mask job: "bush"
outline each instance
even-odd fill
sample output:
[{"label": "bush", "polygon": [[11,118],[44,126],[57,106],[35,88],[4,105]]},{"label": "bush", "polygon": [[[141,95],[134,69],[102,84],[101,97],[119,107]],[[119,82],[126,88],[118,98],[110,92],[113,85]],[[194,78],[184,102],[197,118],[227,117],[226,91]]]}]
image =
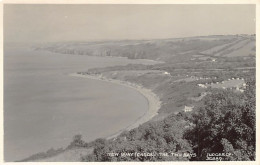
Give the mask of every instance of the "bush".
[{"label": "bush", "polygon": [[193,146],[194,151],[196,152],[197,156],[196,160],[206,160],[207,153],[218,153],[229,152],[233,155],[230,157],[225,157],[226,160],[255,160],[255,91],[255,80],[249,80],[247,89],[244,94],[240,94],[229,91],[213,91],[212,94],[205,98],[204,103],[193,113],[191,121],[195,126],[186,132],[185,136],[190,142]]}]

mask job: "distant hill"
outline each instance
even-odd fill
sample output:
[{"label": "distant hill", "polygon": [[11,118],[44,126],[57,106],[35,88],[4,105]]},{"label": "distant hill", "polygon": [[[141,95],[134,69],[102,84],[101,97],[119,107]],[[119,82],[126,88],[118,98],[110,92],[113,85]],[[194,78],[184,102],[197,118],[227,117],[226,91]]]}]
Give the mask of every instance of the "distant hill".
[{"label": "distant hill", "polygon": [[134,40],[114,41],[92,42],[73,42],[55,43],[42,45],[35,48],[37,50],[48,50],[48,51],[66,54],[84,55],[99,56],[111,56],[126,57],[130,59],[148,59],[164,61],[168,62],[175,61],[177,57],[180,60],[180,55],[194,59],[207,60],[209,56],[210,58],[233,57],[242,57],[255,56],[256,50],[255,44],[256,40],[255,35],[214,35],[212,36],[204,36],[181,38],[168,39],[148,40]]}]

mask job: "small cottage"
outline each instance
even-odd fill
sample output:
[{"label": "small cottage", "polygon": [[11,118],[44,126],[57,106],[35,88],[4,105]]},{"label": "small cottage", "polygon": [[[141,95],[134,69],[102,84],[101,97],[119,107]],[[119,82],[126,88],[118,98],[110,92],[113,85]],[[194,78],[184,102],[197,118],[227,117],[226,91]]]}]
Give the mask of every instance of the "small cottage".
[{"label": "small cottage", "polygon": [[184,108],[184,112],[191,112],[193,110],[194,106],[185,106]]}]

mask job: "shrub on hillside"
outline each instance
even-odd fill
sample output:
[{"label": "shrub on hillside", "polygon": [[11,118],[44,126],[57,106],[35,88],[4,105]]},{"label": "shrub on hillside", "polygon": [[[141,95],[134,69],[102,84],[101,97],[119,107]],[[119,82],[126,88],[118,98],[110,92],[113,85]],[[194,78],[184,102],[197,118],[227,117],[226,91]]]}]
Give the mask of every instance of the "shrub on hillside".
[{"label": "shrub on hillside", "polygon": [[214,91],[206,98],[201,106],[197,107],[197,111],[194,112],[192,116],[191,122],[194,123],[194,127],[187,131],[185,136],[190,142],[193,146],[194,151],[196,152],[197,156],[194,160],[207,160],[207,153],[231,153],[231,156],[223,158],[226,160],[255,160],[255,99],[255,80],[248,80],[247,83],[248,85],[245,93],[240,94],[229,91],[219,90]]}]

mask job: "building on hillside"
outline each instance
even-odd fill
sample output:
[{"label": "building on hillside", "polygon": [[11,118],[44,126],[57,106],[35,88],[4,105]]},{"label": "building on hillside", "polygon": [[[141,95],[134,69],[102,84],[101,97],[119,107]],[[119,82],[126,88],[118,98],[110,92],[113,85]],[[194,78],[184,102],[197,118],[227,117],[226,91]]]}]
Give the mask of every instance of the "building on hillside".
[{"label": "building on hillside", "polygon": [[165,72],[162,74],[166,75],[170,75],[170,73],[169,72]]},{"label": "building on hillside", "polygon": [[207,88],[207,86],[203,84],[198,84],[198,86],[203,88]]},{"label": "building on hillside", "polygon": [[184,108],[184,112],[191,112],[193,110],[194,106],[185,106]]}]

